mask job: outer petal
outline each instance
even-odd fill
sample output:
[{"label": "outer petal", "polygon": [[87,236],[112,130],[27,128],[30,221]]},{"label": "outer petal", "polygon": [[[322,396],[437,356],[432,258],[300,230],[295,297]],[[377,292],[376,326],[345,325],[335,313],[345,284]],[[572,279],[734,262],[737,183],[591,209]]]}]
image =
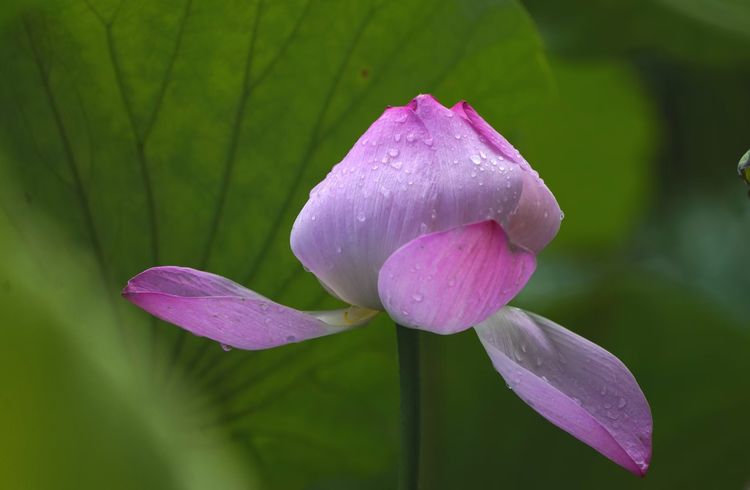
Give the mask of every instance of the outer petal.
[{"label": "outer petal", "polygon": [[535,257],[530,252],[511,246],[499,223],[490,220],[421,236],[398,249],[384,264],[379,275],[379,290],[382,302],[387,312],[399,324],[443,334],[455,333],[481,322],[504,305],[522,289],[535,269]]},{"label": "outer petal", "polygon": [[405,107],[389,108],[367,131],[347,155],[315,189],[295,222],[291,237],[292,249],[299,260],[339,297],[350,303],[375,309],[382,308],[378,291],[378,271],[395,250],[421,235],[493,218],[502,224],[517,207],[524,182],[521,167],[479,134],[472,126],[469,119],[443,106],[430,96],[422,94]]},{"label": "outer petal", "polygon": [[536,172],[513,146],[491,126],[466,102],[461,102],[451,109],[470,122],[477,134],[495,148],[497,152],[516,164],[525,172],[521,173],[523,182],[521,197],[517,207],[501,221],[512,241],[538,253],[552,240],[559,230],[562,214],[557,201]]},{"label": "outer petal", "polygon": [[340,332],[367,322],[376,312],[356,307],[334,311],[305,313],[276,303],[226,278],[210,273],[183,267],[165,266],[148,269],[130,280],[122,293],[124,297],[138,306],[161,319],[179,326],[197,335],[207,337],[228,346],[250,350],[264,349]]},{"label": "outer petal", "polygon": [[514,391],[535,410],[551,422],[592,447],[613,461],[639,476],[645,474],[651,459],[652,420],[649,406],[635,379],[623,363],[613,355],[589,341],[540,316],[513,307],[506,307],[475,328],[495,367]]}]

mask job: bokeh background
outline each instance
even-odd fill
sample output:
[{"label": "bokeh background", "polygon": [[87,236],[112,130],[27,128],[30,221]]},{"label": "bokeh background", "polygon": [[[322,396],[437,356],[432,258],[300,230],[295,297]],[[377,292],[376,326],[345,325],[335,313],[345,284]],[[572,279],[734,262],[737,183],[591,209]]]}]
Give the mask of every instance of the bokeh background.
[{"label": "bokeh background", "polygon": [[567,215],[557,239],[541,254],[537,273],[515,303],[559,322],[617,354],[634,372],[651,404],[655,423],[653,464],[645,480],[637,479],[542,419],[505,388],[472,331],[446,338],[423,333],[424,419],[422,477],[424,490],[536,488],[746,489],[750,483],[750,301],[750,201],[735,164],[750,145],[750,3],[745,0],[529,0],[524,2],[495,0],[158,0],[3,0],[0,15],[0,489],[392,489],[398,452],[398,396],[394,330],[384,316],[363,330],[263,352],[231,351],[151,319],[118,297],[127,278],[154,264],[181,264],[221,273],[281,302],[312,310],[336,305],[295,260],[288,247],[289,227],[313,187],[387,105],[402,105],[417,93],[434,93],[446,106],[466,98],[539,169]]}]

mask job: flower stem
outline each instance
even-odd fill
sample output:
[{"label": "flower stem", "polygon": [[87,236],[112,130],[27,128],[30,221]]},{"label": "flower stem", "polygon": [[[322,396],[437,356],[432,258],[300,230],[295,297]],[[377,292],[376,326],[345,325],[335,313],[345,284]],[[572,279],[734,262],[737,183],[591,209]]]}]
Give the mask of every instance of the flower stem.
[{"label": "flower stem", "polygon": [[419,477],[420,443],[420,394],[419,355],[419,331],[396,324],[399,365],[400,393],[401,428],[401,452],[399,472],[399,490],[417,490]]}]

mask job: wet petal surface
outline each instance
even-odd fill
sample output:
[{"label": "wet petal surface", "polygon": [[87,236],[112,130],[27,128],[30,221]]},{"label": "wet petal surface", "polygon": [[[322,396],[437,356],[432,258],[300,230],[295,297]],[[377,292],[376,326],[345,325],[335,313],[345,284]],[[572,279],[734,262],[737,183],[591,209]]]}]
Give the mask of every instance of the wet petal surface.
[{"label": "wet petal surface", "polygon": [[455,333],[481,322],[504,305],[522,289],[535,269],[535,256],[528,251],[512,247],[499,224],[492,219],[444,231],[421,236],[397,250],[385,263],[380,272],[379,289],[382,302],[389,315],[399,324],[443,334]]},{"label": "wet petal surface", "polygon": [[652,419],[649,406],[634,377],[623,363],[609,352],[578,335],[540,316],[507,306],[475,328],[494,366],[514,392],[535,410],[551,422],[592,447],[616,463],[637,475],[646,474],[651,458]]},{"label": "wet petal surface", "polygon": [[356,307],[332,311],[304,312],[278,304],[226,278],[210,273],[184,267],[164,266],[149,269],[131,279],[122,293],[124,297],[141,308],[161,319],[181,327],[199,336],[207,337],[229,347],[251,350],[265,349],[344,331],[369,321],[377,312]]}]

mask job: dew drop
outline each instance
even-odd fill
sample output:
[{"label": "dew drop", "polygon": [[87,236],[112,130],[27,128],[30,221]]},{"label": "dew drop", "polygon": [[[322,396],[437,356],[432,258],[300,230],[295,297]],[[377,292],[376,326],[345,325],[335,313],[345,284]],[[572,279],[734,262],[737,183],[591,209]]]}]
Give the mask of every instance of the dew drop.
[{"label": "dew drop", "polygon": [[401,134],[400,133],[396,133],[394,136],[394,140],[397,142],[399,142],[401,138]]},{"label": "dew drop", "polygon": [[317,217],[317,216],[313,214],[311,217],[311,221],[316,221]]},{"label": "dew drop", "polygon": [[428,146],[432,146],[433,142],[433,138],[431,137],[430,137],[423,140],[424,144]]},{"label": "dew drop", "polygon": [[478,165],[481,163],[481,159],[479,155],[472,155],[470,158],[473,163],[477,165]]},{"label": "dew drop", "polygon": [[480,151],[480,155],[482,159],[487,159],[487,155],[482,151]]},{"label": "dew drop", "polygon": [[343,248],[340,246],[339,245],[336,249],[336,251],[339,255],[340,254],[343,252]]},{"label": "dew drop", "polygon": [[393,148],[389,150],[388,153],[391,157],[395,157],[398,156],[399,152],[399,150],[395,148]]},{"label": "dew drop", "polygon": [[399,162],[391,162],[390,166],[397,170],[401,169],[402,167],[402,162],[398,161]]},{"label": "dew drop", "polygon": [[267,311],[269,308],[269,307],[268,303],[262,303],[261,302],[260,307],[263,311]]},{"label": "dew drop", "polygon": [[232,347],[226,344],[222,343],[220,344],[223,351],[227,352],[232,350]]},{"label": "dew drop", "polygon": [[459,134],[456,134],[454,135],[455,139],[459,140],[463,137]]},{"label": "dew drop", "polygon": [[286,337],[286,341],[289,342],[295,342],[296,340],[296,336],[292,335],[290,335]]},{"label": "dew drop", "polygon": [[366,221],[366,217],[363,213],[359,213],[357,216],[357,220],[360,222],[364,222]]},{"label": "dew drop", "polygon": [[627,402],[625,399],[626,398],[620,398],[618,402],[617,407],[620,409],[624,408],[626,406]]},{"label": "dew drop", "polygon": [[423,295],[419,293],[416,293],[412,295],[412,299],[416,302],[421,302],[424,298],[424,296]]},{"label": "dew drop", "polygon": [[409,142],[413,142],[415,139],[416,138],[414,134],[413,133],[409,133],[408,135],[407,133],[406,140]]}]

